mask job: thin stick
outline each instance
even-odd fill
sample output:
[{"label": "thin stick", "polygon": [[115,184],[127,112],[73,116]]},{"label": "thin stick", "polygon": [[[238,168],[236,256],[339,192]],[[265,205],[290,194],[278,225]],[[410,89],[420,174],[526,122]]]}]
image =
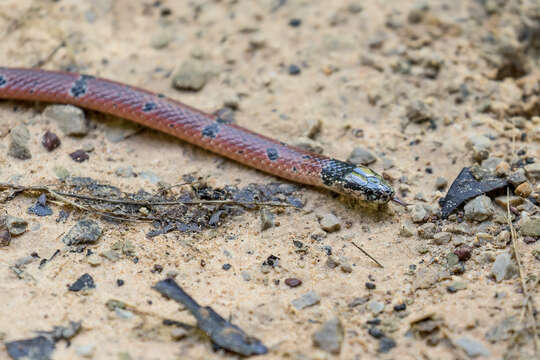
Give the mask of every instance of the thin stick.
[{"label": "thin stick", "polygon": [[513,226],[510,213],[509,188],[507,188],[507,221],[511,231],[512,245],[518,268],[523,293],[525,296],[526,306],[532,319],[533,334],[534,340],[534,350],[537,359],[538,357],[538,352],[540,348],[539,340],[537,332],[537,328],[535,316],[534,306],[532,302],[532,297],[528,291],[524,277],[523,272],[520,256],[517,249],[517,234],[515,229]]},{"label": "thin stick", "polygon": [[355,243],[356,242],[351,241],[352,244],[364,254],[373,261],[379,266],[382,268],[384,268],[384,266],[378,261],[368,253],[361,247]]},{"label": "thin stick", "polygon": [[69,201],[63,197],[70,197],[85,200],[106,202],[115,204],[148,206],[165,205],[193,205],[216,204],[248,205],[265,206],[274,206],[291,207],[291,204],[271,202],[247,202],[245,203],[234,200],[201,200],[179,201],[159,201],[155,202],[149,201],[139,201],[127,199],[110,199],[63,192],[51,189],[45,186],[31,186],[27,187],[19,185],[15,185],[6,183],[0,183],[0,188],[9,188],[24,191],[38,191],[47,192],[62,198],[62,200],[72,205],[77,207],[73,202]]}]

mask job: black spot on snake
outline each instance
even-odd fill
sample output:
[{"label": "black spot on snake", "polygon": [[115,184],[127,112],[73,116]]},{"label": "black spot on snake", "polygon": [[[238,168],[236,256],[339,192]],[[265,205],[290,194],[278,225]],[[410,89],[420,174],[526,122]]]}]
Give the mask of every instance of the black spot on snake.
[{"label": "black spot on snake", "polygon": [[311,156],[309,155],[303,155],[302,158],[305,159],[311,159]]},{"label": "black spot on snake", "polygon": [[245,152],[242,150],[238,150],[237,154],[238,152],[238,154],[242,154]]},{"label": "black spot on snake", "polygon": [[148,103],[145,103],[142,109],[143,112],[148,112],[153,110],[157,108],[157,105],[155,103],[151,102],[146,102]]},{"label": "black spot on snake", "polygon": [[202,132],[202,135],[205,136],[212,138],[215,138],[219,132],[220,128],[218,124],[216,122],[205,127]]},{"label": "black spot on snake", "polygon": [[81,75],[81,77],[74,82],[72,87],[69,91],[70,95],[76,98],[85,95],[88,89],[87,86],[87,80],[92,79],[93,79],[93,77],[88,75]]},{"label": "black spot on snake", "polygon": [[158,96],[156,97],[160,98],[164,98],[166,96],[160,93],[156,95]]},{"label": "black spot on snake", "polygon": [[1,74],[0,76],[0,87],[4,87],[7,83],[7,81]]},{"label": "black spot on snake", "polygon": [[270,160],[273,161],[277,160],[279,157],[279,155],[276,149],[274,148],[267,148],[267,155]]},{"label": "black spot on snake", "polygon": [[293,172],[297,172],[297,168],[295,167],[293,167]]}]

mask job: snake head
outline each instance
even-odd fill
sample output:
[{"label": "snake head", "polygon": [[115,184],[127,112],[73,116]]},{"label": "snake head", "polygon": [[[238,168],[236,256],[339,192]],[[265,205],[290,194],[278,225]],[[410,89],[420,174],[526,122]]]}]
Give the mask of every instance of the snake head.
[{"label": "snake head", "polygon": [[365,201],[383,204],[393,199],[395,192],[391,185],[378,174],[366,167],[362,166],[358,166],[337,160],[332,159],[327,161],[322,171],[323,182],[326,187],[336,192],[343,194]]}]

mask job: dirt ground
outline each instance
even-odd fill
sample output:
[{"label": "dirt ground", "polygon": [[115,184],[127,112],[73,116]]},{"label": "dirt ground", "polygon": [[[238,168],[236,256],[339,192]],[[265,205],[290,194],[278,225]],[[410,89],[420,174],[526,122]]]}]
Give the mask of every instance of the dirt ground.
[{"label": "dirt ground", "polygon": [[[540,121],[538,64],[540,25],[540,3],[532,1],[303,1],[269,0],[253,1],[5,0],[0,2],[0,65],[74,71],[119,81],[163,94],[209,112],[232,106],[236,124],[291,144],[305,143],[306,131],[320,120],[322,130],[310,140],[328,155],[345,161],[357,146],[366,149],[377,157],[371,167],[391,181],[401,198],[412,205],[405,209],[393,204],[379,210],[356,207],[326,191],[302,186],[295,195],[304,203],[303,209],[271,207],[277,225],[263,231],[258,208],[226,219],[216,227],[195,233],[176,231],[148,238],[152,225],[145,222],[113,222],[50,200],[53,215],[41,217],[27,213],[38,197],[27,193],[8,198],[4,188],[0,213],[27,220],[27,230],[0,250],[0,341],[8,343],[81,320],[82,330],[68,342],[58,341],[52,359],[125,359],[234,358],[238,355],[214,349],[206,338],[194,332],[176,336],[173,327],[162,325],[163,317],[195,325],[193,317],[152,289],[152,285],[170,275],[201,305],[207,305],[270,348],[260,359],[464,359],[477,356],[493,359],[531,359],[538,355],[534,338],[538,325],[530,310],[540,299],[538,281],[540,242],[519,232],[515,243],[498,241],[508,225],[495,220],[504,210],[495,204],[495,215],[478,221],[463,220],[463,209],[448,220],[437,219],[438,202],[462,168],[493,158],[502,159],[514,169],[537,160]],[[0,101],[0,182],[61,187],[60,171],[72,177],[88,177],[131,194],[143,189],[154,194],[162,184],[181,184],[188,174],[218,189],[227,185],[269,184],[280,180],[151,130],[130,131],[123,122],[86,111],[91,130],[84,136],[69,136],[42,114],[45,104]],[[66,246],[61,239],[81,218],[96,220],[104,230],[98,241],[78,253]],[[31,159],[21,160],[9,155],[11,129],[22,123],[29,130]],[[178,90],[171,83],[187,62],[204,81],[200,91]],[[497,282],[491,271],[498,256],[513,251],[514,273]],[[535,172],[527,171],[532,190],[528,207],[516,208],[516,220],[537,213]],[[88,272],[97,286],[81,293],[69,291],[67,287]],[[40,139],[48,129],[59,135],[62,145],[52,152],[45,151]],[[325,335],[337,348],[314,341],[323,325],[337,317],[340,325]],[[342,225],[338,231],[323,232],[318,218],[334,214]],[[303,309],[295,308],[293,300],[315,291],[321,301]],[[118,242],[133,244],[132,253],[106,257]],[[74,162],[69,154],[79,149],[91,150],[87,162]],[[111,298],[129,305],[126,312],[110,311],[106,304]],[[383,265],[382,269],[354,246],[353,241]],[[471,252],[449,266],[456,250]],[[290,288],[284,281],[289,278],[301,279],[302,285]],[[135,176],[119,176],[119,169],[129,167]],[[279,258],[277,265],[262,265],[272,255]],[[58,221],[61,209],[71,213],[66,221]],[[6,347],[0,345],[0,359],[9,358]],[[40,263],[60,249],[60,253],[40,268]],[[100,261],[89,264],[89,248]],[[417,211],[429,213],[422,219],[413,218]],[[130,134],[111,140],[108,133]]]}]

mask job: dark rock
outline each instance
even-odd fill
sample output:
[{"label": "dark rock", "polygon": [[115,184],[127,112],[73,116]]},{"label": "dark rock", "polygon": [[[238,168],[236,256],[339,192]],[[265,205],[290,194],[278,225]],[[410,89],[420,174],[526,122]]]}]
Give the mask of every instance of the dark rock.
[{"label": "dark rock", "polygon": [[74,283],[69,286],[68,290],[70,291],[77,292],[83,290],[91,289],[96,287],[93,278],[87,273],[85,273],[77,279]]},{"label": "dark rock", "polygon": [[47,199],[45,194],[41,194],[35,204],[29,208],[28,207],[27,213],[32,214],[39,216],[48,216],[52,215],[53,211],[46,204]]},{"label": "dark rock", "polygon": [[42,144],[49,152],[54,150],[55,149],[60,146],[61,142],[59,138],[55,133],[48,131],[46,131],[43,136],[42,139]]},{"label": "dark rock", "polygon": [[284,281],[286,285],[292,288],[300,286],[302,283],[302,281],[298,279],[294,278],[288,278]]},{"label": "dark rock", "polygon": [[87,244],[94,243],[98,240],[102,233],[102,228],[98,223],[93,220],[88,219],[84,219],[75,224],[63,238],[62,240],[65,244],[69,246]]}]

